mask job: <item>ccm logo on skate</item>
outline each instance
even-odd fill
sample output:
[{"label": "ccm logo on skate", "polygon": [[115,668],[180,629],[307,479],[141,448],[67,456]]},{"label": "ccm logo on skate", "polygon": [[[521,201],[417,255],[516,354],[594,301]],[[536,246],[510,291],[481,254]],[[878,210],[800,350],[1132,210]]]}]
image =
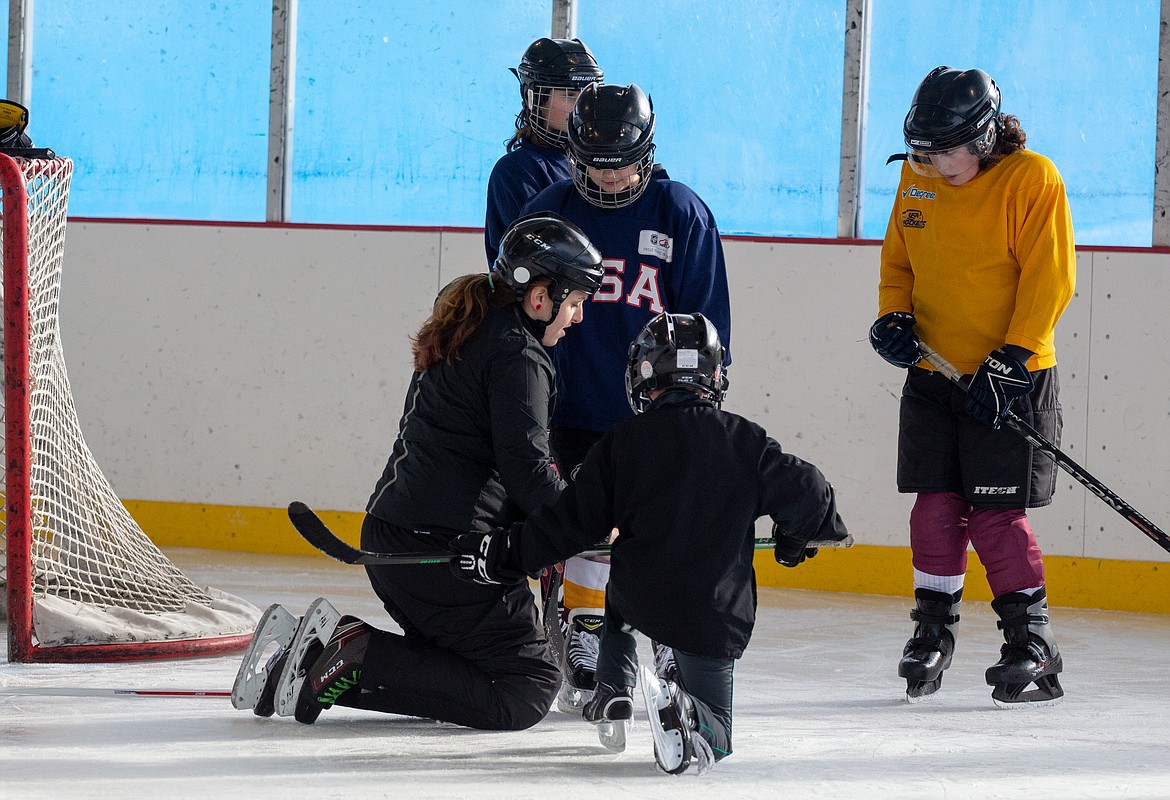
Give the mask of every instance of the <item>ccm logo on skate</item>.
[{"label": "ccm logo on skate", "polygon": [[318,689],[330,680],[331,677],[344,667],[346,661],[342,659],[333,664],[314,680],[314,688]]},{"label": "ccm logo on skate", "polygon": [[1000,487],[982,486],[976,486],[974,489],[974,494],[993,495],[1006,495],[1017,494],[1019,486],[1004,486]]}]

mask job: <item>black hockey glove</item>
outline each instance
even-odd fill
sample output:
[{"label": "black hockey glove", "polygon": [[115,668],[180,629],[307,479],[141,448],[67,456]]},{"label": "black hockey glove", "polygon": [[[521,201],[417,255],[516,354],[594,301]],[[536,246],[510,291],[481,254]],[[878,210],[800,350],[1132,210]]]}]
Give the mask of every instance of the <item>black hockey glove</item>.
[{"label": "black hockey glove", "polygon": [[923,358],[920,348],[919,338],[913,330],[916,320],[913,315],[905,312],[891,312],[877,319],[870,329],[870,343],[878,354],[889,363],[900,368],[908,368]]},{"label": "black hockey glove", "polygon": [[808,541],[784,535],[778,529],[774,522],[772,532],[776,542],[774,549],[775,560],[785,567],[794,568],[807,559],[811,559],[816,556],[818,549],[808,547]]},{"label": "black hockey glove", "polygon": [[469,533],[458,536],[451,540],[448,548],[461,556],[450,564],[452,574],[466,581],[484,585],[515,584],[526,580],[527,576],[516,564],[516,555],[512,552],[511,531],[501,528],[497,528],[488,533]]},{"label": "black hockey glove", "polygon": [[[1005,347],[991,352],[971,379],[965,402],[965,411],[981,422],[999,429],[1009,413],[1012,403],[1016,398],[1030,393],[1034,387],[1034,381],[1023,361]],[[1027,352],[1012,348],[1018,352]]]}]

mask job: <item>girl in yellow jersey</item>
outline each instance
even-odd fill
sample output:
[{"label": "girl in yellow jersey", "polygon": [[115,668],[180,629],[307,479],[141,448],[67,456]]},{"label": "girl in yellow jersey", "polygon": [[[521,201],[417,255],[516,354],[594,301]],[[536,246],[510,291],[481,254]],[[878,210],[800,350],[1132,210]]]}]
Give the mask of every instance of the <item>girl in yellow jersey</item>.
[{"label": "girl in yellow jersey", "polygon": [[[1055,701],[1064,695],[1057,676],[1063,664],[1049,624],[1042,556],[1025,510],[1050,504],[1057,480],[1055,463],[1037,453],[1019,434],[1001,427],[1010,409],[1057,444],[1062,426],[1053,329],[1074,293],[1075,257],[1071,218],[1063,180],[1050,159],[1025,149],[1026,136],[1016,117],[1000,113],[1000,91],[986,71],[937,67],[920,83],[903,128],[908,153],[891,158],[906,161],[881,252],[878,318],[869,332],[872,345],[890,364],[909,369],[901,400],[897,481],[899,492],[918,494],[910,518],[916,606],[910,614],[916,624],[899,665],[911,703],[936,693],[952,656],[970,542],[984,564],[1005,639],[1000,658],[985,674],[996,705]],[[919,337],[971,378],[966,392],[922,360]]]}]

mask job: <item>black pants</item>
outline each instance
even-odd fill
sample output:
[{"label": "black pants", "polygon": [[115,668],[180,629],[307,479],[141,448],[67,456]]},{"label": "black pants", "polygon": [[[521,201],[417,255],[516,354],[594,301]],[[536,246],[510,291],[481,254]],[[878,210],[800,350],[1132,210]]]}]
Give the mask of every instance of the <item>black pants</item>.
[{"label": "black pants", "polygon": [[[532,593],[526,582],[501,588],[471,584],[454,577],[445,565],[367,566],[370,583],[393,619],[403,627],[404,635],[379,630],[373,633],[363,666],[360,685],[366,692],[343,704],[378,711],[429,718],[487,730],[524,730],[545,717],[560,685],[560,674],[541,628]],[[367,514],[363,526],[361,543],[364,548],[387,552],[445,551],[442,545],[453,532],[434,532],[428,535],[395,527]]]},{"label": "black pants", "polygon": [[[702,656],[673,649],[678,670],[678,684],[691,698],[695,706],[699,732],[711,747],[717,761],[731,754],[733,683],[734,659]],[[601,639],[596,675],[598,681],[614,686],[635,687],[638,667],[635,630],[625,622],[620,613],[609,600],[607,591],[605,623]]]}]

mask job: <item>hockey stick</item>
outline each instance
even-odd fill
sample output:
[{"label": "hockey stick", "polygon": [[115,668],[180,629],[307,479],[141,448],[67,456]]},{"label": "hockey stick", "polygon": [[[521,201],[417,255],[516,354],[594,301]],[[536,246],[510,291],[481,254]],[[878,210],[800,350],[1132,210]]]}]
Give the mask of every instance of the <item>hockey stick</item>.
[{"label": "hockey stick", "polygon": [[[434,553],[381,553],[355,548],[336,536],[304,502],[295,501],[289,505],[288,512],[292,524],[304,539],[326,555],[343,563],[359,565],[414,565],[451,563],[459,558],[458,554]],[[809,542],[808,548],[833,547],[851,547],[854,541],[851,535],[844,540]],[[579,555],[588,557],[610,555],[610,546],[602,546],[583,551]],[[755,538],[756,549],[766,549],[775,546],[775,540],[770,538]]]},{"label": "hockey stick", "polygon": [[[1037,449],[1045,454],[1080,483],[1165,550],[1170,551],[1170,537],[1151,521],[1138,512],[1118,495],[1065,454],[1016,414],[1009,410],[1005,419],[1006,423]],[[968,387],[961,372],[925,343],[920,341],[920,348],[926,360],[940,372],[959,386],[965,392]]]},{"label": "hockey stick", "polygon": [[154,697],[177,698],[229,698],[232,692],[228,690],[174,690],[152,689],[94,688],[62,687],[0,687],[0,696],[52,696],[75,697]]}]

